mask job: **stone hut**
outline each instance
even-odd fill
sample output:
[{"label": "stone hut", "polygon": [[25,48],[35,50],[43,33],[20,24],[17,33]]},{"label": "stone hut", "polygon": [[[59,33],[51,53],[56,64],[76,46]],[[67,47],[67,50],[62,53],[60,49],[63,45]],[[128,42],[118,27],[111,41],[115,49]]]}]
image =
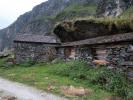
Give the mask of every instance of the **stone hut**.
[{"label": "stone hut", "polygon": [[133,33],[125,33],[121,34],[118,34],[105,36],[101,36],[99,37],[82,40],[73,42],[62,43],[61,47],[58,48],[58,55],[62,55],[59,57],[62,57],[67,60],[68,59],[81,59],[86,61],[90,63],[94,63],[105,64],[114,67],[120,67],[125,68],[128,72],[129,77],[133,79]]},{"label": "stone hut", "polygon": [[119,65],[124,62],[127,61],[133,61],[133,33],[122,33],[124,34],[119,34],[106,36],[102,36],[94,38],[87,39],[73,42],[62,43],[62,44],[58,49],[58,53],[63,57],[67,59],[84,59],[88,61],[91,60],[105,60],[109,62],[114,65]]},{"label": "stone hut", "polygon": [[59,58],[67,60],[75,59],[81,59],[86,61],[91,64],[101,64],[110,66],[116,68],[114,67],[119,67],[123,69],[126,69],[129,78],[133,80],[133,33],[124,33],[120,34],[110,35],[104,36],[100,36],[93,38],[71,42],[64,43],[60,43],[60,41],[54,37],[53,36],[35,35],[17,35],[14,41],[15,55],[17,63],[22,62],[28,59],[29,60],[43,62],[52,60],[56,58]]},{"label": "stone hut", "polygon": [[23,34],[25,35],[17,35],[15,39],[14,40],[14,47],[16,62],[19,63],[23,62],[27,60],[30,60],[40,62],[44,62],[52,60],[56,57],[56,51],[55,47],[59,45],[60,45],[60,40],[58,39],[54,36],[49,36],[28,34]]}]

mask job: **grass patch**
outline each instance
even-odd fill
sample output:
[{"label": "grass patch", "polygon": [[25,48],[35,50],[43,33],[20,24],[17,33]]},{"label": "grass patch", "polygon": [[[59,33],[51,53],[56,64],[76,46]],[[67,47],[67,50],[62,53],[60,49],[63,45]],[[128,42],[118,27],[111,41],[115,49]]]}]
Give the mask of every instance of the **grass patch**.
[{"label": "grass patch", "polygon": [[[92,84],[99,87],[100,88],[106,90],[122,97],[126,100],[133,100],[133,95],[131,95],[133,92],[133,87],[132,83],[129,82],[126,78],[126,76],[124,72],[120,69],[110,70],[112,69],[107,69],[107,67],[105,66],[99,66],[95,68],[90,67],[87,63],[80,61],[73,61],[75,62],[67,63],[69,65],[65,66],[61,66],[55,69],[53,69],[53,72],[57,74],[57,75],[66,76],[78,82],[84,81],[89,87],[90,85],[91,84]],[[88,84],[89,82],[90,84]]]},{"label": "grass patch", "polygon": [[[132,32],[133,30],[133,17],[128,18],[126,17],[109,17],[101,18],[91,17],[79,18],[81,17],[77,18],[70,20],[59,23],[57,23],[54,30],[55,34],[56,34],[58,35],[59,33],[62,34],[58,31],[58,27],[61,31],[61,29],[69,33],[70,33],[70,32],[74,34],[78,32],[79,34],[83,34],[83,32],[86,32],[86,34],[89,29],[89,31],[91,31],[88,26],[91,24],[93,24],[91,25],[95,27],[96,25],[98,30],[99,29],[98,33],[97,31],[94,33],[99,34],[99,36],[104,33],[105,36],[106,34],[109,35],[114,34],[125,33]],[[85,26],[83,27],[87,27],[88,29],[88,30],[86,28],[84,29],[82,26],[83,25]],[[77,29],[80,28],[82,29],[81,32]],[[75,38],[77,38],[76,36]],[[81,24],[81,27],[80,25]],[[62,33],[63,35],[63,32]],[[88,33],[89,35],[89,32]],[[93,32],[92,33],[93,35]]]},{"label": "grass patch", "polygon": [[[55,69],[58,70],[58,67],[61,72],[61,68],[66,68],[66,70],[69,65],[73,64],[73,62],[66,62],[68,63],[63,62],[52,64],[43,63],[41,64],[37,64],[27,67],[19,65],[16,65],[12,67],[6,68],[6,69],[1,66],[4,64],[4,60],[0,60],[0,76],[8,79],[22,83],[27,84],[31,86],[37,87],[39,89],[46,90],[44,91],[55,93],[53,94],[63,95],[60,91],[60,86],[72,86],[70,85],[77,87],[82,87],[92,89],[94,92],[89,96],[80,97],[76,97],[73,99],[82,100],[103,100],[104,97],[112,95],[111,93],[104,91],[106,90],[98,89],[100,88],[96,85],[92,85],[94,84],[88,83],[86,85],[86,82],[73,79],[65,75],[58,75],[56,72],[55,74]],[[55,87],[55,88],[49,91],[48,88],[51,85]],[[69,98],[72,99],[74,98]],[[67,73],[66,71],[65,73]]]},{"label": "grass patch", "polygon": [[[5,60],[1,59],[3,60],[0,60],[0,76],[11,80],[30,85],[46,91],[49,92],[51,92],[59,95],[63,95],[60,90],[60,87],[63,86],[71,86],[88,88],[93,90],[93,93],[89,96],[80,97],[72,98],[72,97],[69,99],[88,100],[104,100],[105,97],[112,96],[120,96],[126,100],[132,100],[133,98],[133,94],[132,96],[133,90],[133,85],[129,82],[127,80],[124,73],[120,70],[113,70],[113,71],[108,69],[104,66],[99,66],[95,68],[94,68],[90,66],[85,62],[81,61],[72,61],[68,62],[58,61],[58,63],[54,63],[52,64],[48,63],[30,64],[28,65],[26,61],[26,67],[25,64],[17,65],[10,67],[10,65],[4,66],[2,65],[5,65]],[[51,86],[55,87],[54,88],[49,90],[48,88]]]},{"label": "grass patch", "polygon": [[55,20],[59,21],[69,19],[73,19],[78,17],[93,16],[96,14],[96,5],[93,4],[89,5],[85,5],[81,4],[83,5],[75,4],[73,4],[67,7],[60,13],[55,17]]}]

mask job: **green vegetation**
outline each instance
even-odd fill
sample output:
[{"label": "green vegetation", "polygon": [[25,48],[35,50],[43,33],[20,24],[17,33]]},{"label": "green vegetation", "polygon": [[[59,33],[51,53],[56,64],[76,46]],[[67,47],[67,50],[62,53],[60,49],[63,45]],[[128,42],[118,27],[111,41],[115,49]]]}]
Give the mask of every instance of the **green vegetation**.
[{"label": "green vegetation", "polygon": [[[70,65],[73,64],[73,61],[67,63],[63,62],[51,64],[41,63],[43,64],[36,64],[28,67],[21,65],[16,65],[12,66],[8,64],[5,63],[5,60],[0,60],[0,76],[8,79],[22,83],[39,88],[39,89],[46,90],[44,91],[55,93],[53,94],[63,95],[60,91],[60,86],[68,86],[83,87],[87,89],[92,89],[93,91],[93,93],[89,96],[79,97],[75,97],[76,99],[83,100],[104,100],[102,99],[108,96],[111,96],[111,93],[109,93],[101,89],[96,85],[93,85],[89,83],[87,85],[84,81],[80,81],[72,79],[66,76],[65,76],[58,75],[54,72],[57,67],[57,71],[58,69],[59,68],[66,68]],[[51,85],[55,87],[55,88],[51,90],[48,90],[48,87]],[[70,97],[71,100],[74,97]]]},{"label": "green vegetation", "polygon": [[77,4],[73,4],[67,7],[61,12],[55,16],[41,16],[37,18],[37,19],[32,21],[31,24],[37,22],[38,21],[42,22],[43,25],[43,21],[44,22],[48,20],[51,20],[52,22],[56,22],[68,19],[72,19],[80,17],[92,16],[96,15],[96,8],[97,8],[95,4],[91,4],[87,5],[89,4],[83,5],[84,4],[81,5]]},{"label": "green vegetation", "polygon": [[[100,28],[101,29],[97,32],[101,33],[99,32],[103,33],[104,32],[108,34],[117,33],[125,33],[132,32],[133,30],[133,17],[128,18],[124,17],[106,17],[102,18],[90,17],[85,17],[83,18],[75,18],[75,19],[63,22],[56,25],[55,29],[59,27],[57,26],[59,26],[65,29],[67,32],[71,32],[76,33],[77,26],[76,28],[75,23],[77,24],[77,23],[79,24],[78,28],[80,27],[80,23],[83,24],[83,22],[85,26],[92,24],[92,27],[94,24],[94,28],[96,24],[97,26],[97,28],[102,27],[103,27],[102,29]],[[82,30],[82,25],[81,28]],[[88,30],[83,30],[86,31]],[[104,28],[105,27],[107,28]]]},{"label": "green vegetation", "polygon": [[[0,76],[8,79],[26,84],[36,87],[43,90],[57,94],[63,95],[60,90],[60,87],[63,86],[68,86],[83,87],[87,89],[92,89],[93,91],[91,95],[82,97],[76,97],[77,99],[81,100],[103,100],[104,98],[112,95],[117,96],[117,95],[122,97],[126,99],[127,100],[132,100],[133,98],[133,94],[132,96],[133,91],[133,87],[131,83],[127,81],[124,73],[120,70],[110,70],[103,66],[99,66],[95,68],[94,68],[90,66],[86,63],[82,61],[74,61],[66,62],[60,61],[55,63],[49,64],[51,63],[42,63],[33,65],[33,63],[28,65],[27,62],[24,64],[11,66],[8,64],[6,64],[4,59],[2,60],[0,60]],[[56,87],[51,90],[48,90],[49,85],[50,86],[53,86]]]},{"label": "green vegetation", "polygon": [[127,78],[126,80],[126,76],[125,74],[122,70],[118,69],[114,70],[107,69],[107,67],[105,66],[98,66],[97,68],[93,68],[89,66],[87,66],[89,65],[83,62],[75,61],[69,64],[67,65],[69,66],[60,66],[57,68],[56,68],[54,72],[58,75],[66,76],[71,78],[72,79],[76,81],[83,81],[87,83],[85,84],[91,83],[89,84],[94,84],[105,90],[106,90],[120,96],[126,99],[127,100],[133,100],[133,94],[132,96],[133,91],[133,87],[132,83],[128,82]]},{"label": "green vegetation", "polygon": [[77,17],[93,16],[96,14],[96,5],[93,4],[89,5],[81,5],[75,4],[71,5],[66,8],[54,18],[59,21],[62,20],[64,20],[73,18],[73,19]]},{"label": "green vegetation", "polygon": [[132,6],[128,8],[121,16],[131,18],[129,17],[133,17],[133,6]]}]

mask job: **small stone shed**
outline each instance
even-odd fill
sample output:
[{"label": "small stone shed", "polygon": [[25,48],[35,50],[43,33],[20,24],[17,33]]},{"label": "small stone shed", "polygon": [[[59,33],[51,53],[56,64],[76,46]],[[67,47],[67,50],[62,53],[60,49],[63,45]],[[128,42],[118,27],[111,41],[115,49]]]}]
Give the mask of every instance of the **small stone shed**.
[{"label": "small stone shed", "polygon": [[62,43],[61,47],[58,48],[58,55],[63,58],[67,60],[68,59],[81,59],[91,63],[94,61],[98,60],[101,61],[108,62],[107,64],[110,66],[116,67],[117,66],[124,68],[129,71],[128,72],[129,76],[133,79],[133,33],[122,33],[124,34],[119,34],[106,36],[102,36],[94,38],[87,39],[73,42]]},{"label": "small stone shed", "polygon": [[58,39],[54,36],[50,36],[38,35],[25,34],[23,35],[17,35],[15,39],[14,40],[14,49],[16,61],[17,63],[21,63],[27,60],[30,60],[40,62],[44,62],[52,60],[56,57],[56,51],[55,47],[59,45],[60,45],[60,40]]}]

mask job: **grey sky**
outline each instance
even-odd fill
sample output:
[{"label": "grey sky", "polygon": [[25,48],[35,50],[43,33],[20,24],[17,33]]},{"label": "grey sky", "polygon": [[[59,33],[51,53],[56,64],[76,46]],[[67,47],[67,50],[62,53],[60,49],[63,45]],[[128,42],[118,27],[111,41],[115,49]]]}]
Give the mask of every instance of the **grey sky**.
[{"label": "grey sky", "polygon": [[7,27],[9,25],[14,22],[17,18],[18,17],[22,14],[28,11],[32,10],[32,9],[34,6],[39,4],[45,1],[48,1],[46,0],[0,0],[0,29]]}]

